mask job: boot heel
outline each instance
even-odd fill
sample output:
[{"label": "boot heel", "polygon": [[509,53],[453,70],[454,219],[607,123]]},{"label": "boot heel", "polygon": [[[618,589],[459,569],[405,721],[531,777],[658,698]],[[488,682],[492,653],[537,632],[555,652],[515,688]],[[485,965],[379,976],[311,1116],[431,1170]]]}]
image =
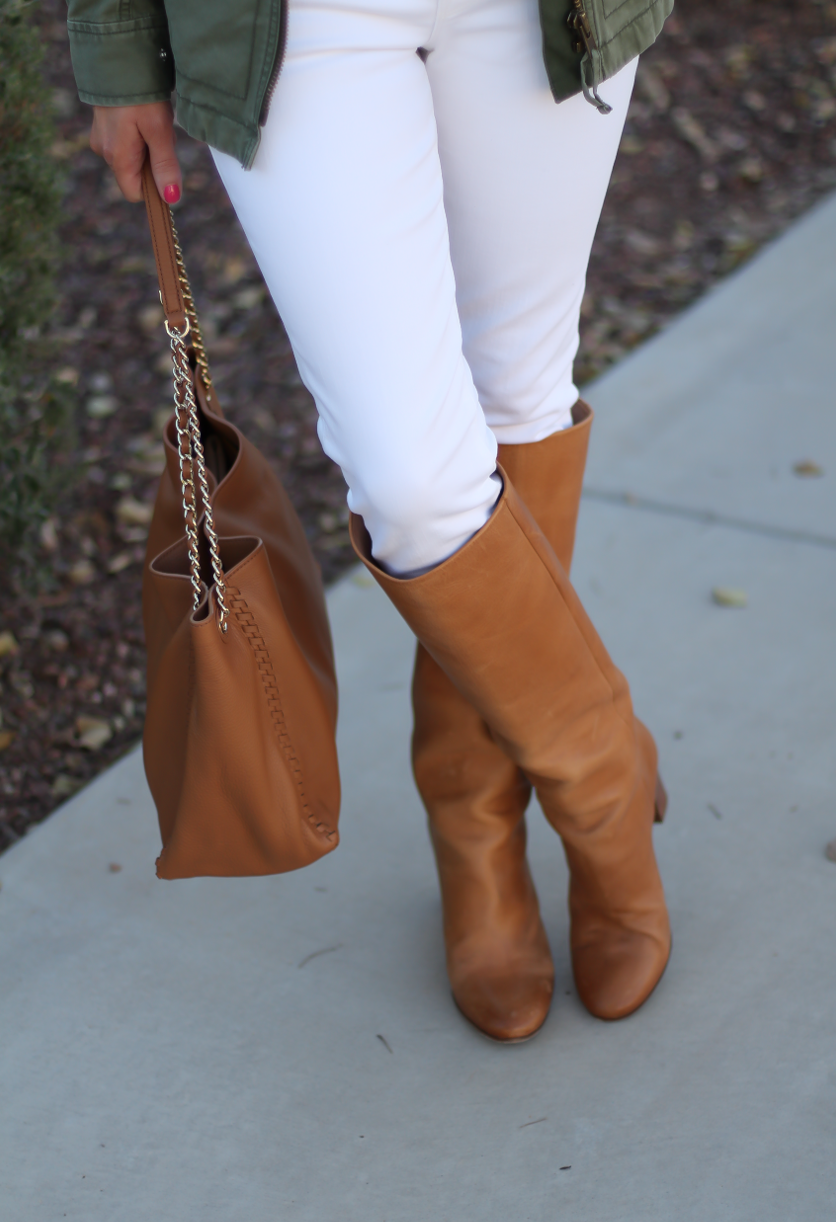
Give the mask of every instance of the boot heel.
[{"label": "boot heel", "polygon": [[655,799],[654,822],[659,823],[663,822],[667,808],[668,802],[668,796],[660,776],[657,774],[655,794]]}]

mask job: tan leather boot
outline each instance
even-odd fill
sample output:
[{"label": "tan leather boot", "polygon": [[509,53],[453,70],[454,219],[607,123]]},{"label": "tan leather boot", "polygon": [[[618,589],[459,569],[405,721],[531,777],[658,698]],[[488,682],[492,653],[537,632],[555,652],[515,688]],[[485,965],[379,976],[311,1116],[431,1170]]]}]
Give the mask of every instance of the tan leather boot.
[{"label": "tan leather boot", "polygon": [[[426,808],[440,882],[448,976],[455,1001],[463,1014],[491,1039],[517,1041],[531,1037],[545,1021],[552,997],[554,970],[526,857],[525,813],[532,789],[526,777],[494,740],[486,723],[419,642],[417,647],[413,683],[414,731],[411,757],[417,785]],[[499,460],[568,573],[571,562],[592,414],[588,405],[579,400],[573,411],[574,425],[538,443],[500,447]]]},{"label": "tan leather boot", "polygon": [[632,1012],[648,997],[665,968],[670,950],[669,921],[651,837],[656,807],[657,761],[654,740],[634,715],[627,682],[613,664],[546,538],[503,473],[505,487],[489,523],[456,554],[429,572],[412,579],[394,579],[375,566],[362,519],[352,516],[351,532],[354,548],[424,646],[491,728],[494,739],[534,784],[545,814],[563,840],[570,872],[571,947],[576,987],[585,1006],[596,1016],[615,1020]]}]

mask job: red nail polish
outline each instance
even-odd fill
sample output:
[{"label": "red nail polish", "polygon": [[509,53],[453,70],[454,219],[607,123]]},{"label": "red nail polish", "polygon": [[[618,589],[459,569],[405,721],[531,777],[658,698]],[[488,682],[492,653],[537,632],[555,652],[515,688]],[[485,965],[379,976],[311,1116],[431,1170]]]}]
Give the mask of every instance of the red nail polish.
[{"label": "red nail polish", "polygon": [[176,204],[180,199],[181,194],[180,187],[176,184],[169,184],[164,189],[164,197],[167,203],[172,204]]}]

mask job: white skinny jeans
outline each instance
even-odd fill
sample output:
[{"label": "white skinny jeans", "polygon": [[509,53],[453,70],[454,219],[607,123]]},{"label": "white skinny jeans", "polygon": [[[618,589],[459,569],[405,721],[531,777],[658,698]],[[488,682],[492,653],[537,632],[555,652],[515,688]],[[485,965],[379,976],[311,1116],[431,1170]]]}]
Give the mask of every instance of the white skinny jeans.
[{"label": "white skinny jeans", "polygon": [[588,259],[632,91],[636,63],[626,66],[603,90],[614,112],[604,117],[579,95],[557,106],[551,97],[543,65],[537,0],[290,0],[285,61],[253,168],[246,172],[230,156],[214,151],[216,164],[285,326],[303,379],[316,401],[322,448],[344,471],[350,509],[364,518],[376,560],[394,575],[421,571],[448,557],[485,524],[497,499],[496,445],[535,442],[568,425],[577,394],[571,374]]}]

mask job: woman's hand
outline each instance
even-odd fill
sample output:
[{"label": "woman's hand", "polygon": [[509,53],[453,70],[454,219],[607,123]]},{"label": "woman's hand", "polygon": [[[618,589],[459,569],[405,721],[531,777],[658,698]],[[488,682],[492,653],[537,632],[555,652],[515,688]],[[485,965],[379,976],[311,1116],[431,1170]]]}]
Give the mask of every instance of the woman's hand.
[{"label": "woman's hand", "polygon": [[176,155],[172,108],[169,102],[162,101],[132,106],[95,107],[89,146],[108,163],[125,198],[133,202],[141,201],[141,171],[147,148],[155,181],[161,197],[170,204],[176,203],[181,197],[182,177]]}]

